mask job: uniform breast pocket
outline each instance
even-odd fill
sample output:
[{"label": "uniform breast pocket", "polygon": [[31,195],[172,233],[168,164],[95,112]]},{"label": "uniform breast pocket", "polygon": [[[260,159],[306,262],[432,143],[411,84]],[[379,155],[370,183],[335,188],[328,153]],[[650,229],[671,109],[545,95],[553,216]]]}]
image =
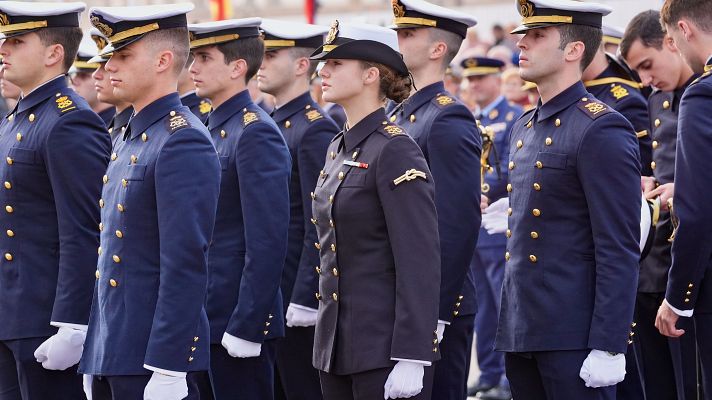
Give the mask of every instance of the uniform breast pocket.
[{"label": "uniform breast pocket", "polygon": [[565,170],[567,166],[567,154],[557,153],[543,152],[539,152],[537,156],[537,162],[536,166],[543,169],[548,169]]},{"label": "uniform breast pocket", "polygon": [[219,156],[219,159],[222,171],[226,171],[228,169],[229,161],[229,156]]},{"label": "uniform breast pocket", "polygon": [[146,165],[138,164],[133,164],[128,168],[127,177],[126,179],[130,181],[144,181],[145,174],[147,167]]},{"label": "uniform breast pocket", "polygon": [[26,165],[41,165],[41,159],[37,151],[33,149],[19,148],[11,148],[8,154],[8,156],[12,163],[16,163]]},{"label": "uniform breast pocket", "polygon": [[340,186],[340,188],[360,188],[364,186],[366,181],[366,173],[360,173],[352,172],[345,176],[344,180]]}]

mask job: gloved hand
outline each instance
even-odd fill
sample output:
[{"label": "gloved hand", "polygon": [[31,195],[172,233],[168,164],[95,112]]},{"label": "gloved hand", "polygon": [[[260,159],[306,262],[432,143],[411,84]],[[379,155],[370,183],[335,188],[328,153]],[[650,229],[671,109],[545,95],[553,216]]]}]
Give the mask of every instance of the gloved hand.
[{"label": "gloved hand", "polygon": [[444,321],[440,321],[440,319],[437,324],[436,332],[438,341],[439,343],[442,342],[446,325]]},{"label": "gloved hand", "polygon": [[221,341],[222,346],[227,350],[229,355],[233,357],[246,358],[259,356],[261,352],[261,344],[247,341],[231,335],[225,332]]},{"label": "gloved hand", "polygon": [[384,399],[410,398],[419,394],[423,388],[424,365],[419,363],[407,361],[398,361],[390,373],[384,386]]},{"label": "gloved hand", "polygon": [[319,310],[291,303],[290,302],[286,314],[286,326],[291,327],[308,327],[316,325],[318,311]]},{"label": "gloved hand", "polygon": [[489,234],[502,233],[506,231],[508,223],[508,216],[509,200],[507,196],[496,201],[484,210],[482,216],[482,227],[486,229]]},{"label": "gloved hand", "polygon": [[625,358],[624,354],[620,354],[612,355],[607,352],[598,350],[592,350],[582,364],[579,376],[585,381],[585,386],[596,388],[614,385],[622,381],[625,376]]},{"label": "gloved hand", "polygon": [[92,400],[92,388],[93,376],[91,375],[84,374],[83,377],[83,389],[87,400]]},{"label": "gloved hand", "polygon": [[188,395],[188,389],[186,377],[176,377],[162,374],[154,371],[144,390],[144,400],[180,400],[186,398]]},{"label": "gloved hand", "polygon": [[41,363],[44,368],[50,370],[65,370],[79,362],[83,351],[83,346],[86,336],[86,332],[77,329],[66,327],[60,327],[57,333],[46,340],[35,350],[34,355],[37,361]]}]

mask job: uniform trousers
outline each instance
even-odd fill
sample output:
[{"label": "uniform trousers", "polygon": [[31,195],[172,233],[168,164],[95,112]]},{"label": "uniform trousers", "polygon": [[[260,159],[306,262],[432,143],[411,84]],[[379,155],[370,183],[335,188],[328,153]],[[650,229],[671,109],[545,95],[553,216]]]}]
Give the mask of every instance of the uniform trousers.
[{"label": "uniform trousers", "polygon": [[446,327],[443,340],[440,344],[441,359],[434,364],[434,379],[432,393],[432,398],[439,400],[465,400],[467,396],[467,382],[470,365],[475,323],[475,315],[461,315],[454,318],[451,324]]},{"label": "uniform trousers", "polygon": [[[338,375],[319,371],[322,391],[324,400],[380,400],[384,398],[384,386],[393,367],[377,369],[349,375]],[[425,367],[423,382],[423,390],[416,396],[408,398],[412,400],[430,400],[431,396],[433,376],[433,367]]]},{"label": "uniform trousers", "polygon": [[318,371],[312,365],[313,348],[315,327],[285,327],[285,338],[277,339],[275,343],[275,400],[321,400],[322,397]]},{"label": "uniform trousers", "polygon": [[215,400],[272,400],[274,396],[274,373],[275,345],[274,340],[268,340],[262,343],[261,353],[258,357],[238,358],[230,356],[225,348],[219,344],[212,344],[210,353],[211,361],[210,377],[212,385],[212,389]]},{"label": "uniform trousers", "polygon": [[712,313],[699,313],[693,315],[698,348],[699,357],[701,366],[701,387],[704,400],[712,400]]}]

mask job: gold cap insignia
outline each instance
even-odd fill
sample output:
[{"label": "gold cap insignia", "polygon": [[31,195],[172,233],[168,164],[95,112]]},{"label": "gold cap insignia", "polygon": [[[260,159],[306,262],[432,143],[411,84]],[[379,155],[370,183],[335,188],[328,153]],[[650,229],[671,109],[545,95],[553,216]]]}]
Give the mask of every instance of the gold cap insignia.
[{"label": "gold cap insignia", "polygon": [[9,19],[7,15],[3,13],[0,13],[0,25],[5,26],[10,24]]},{"label": "gold cap insignia", "polygon": [[189,41],[192,42],[196,40],[197,38],[194,32],[189,32]]},{"label": "gold cap insignia", "polygon": [[108,46],[107,45],[107,40],[102,37],[93,35],[92,38],[96,45],[100,52],[104,47]]},{"label": "gold cap insignia", "polygon": [[330,29],[327,36],[325,40],[325,44],[329,44],[333,43],[336,39],[338,35],[339,31],[339,21],[335,20],[331,25]]},{"label": "gold cap insignia", "polygon": [[405,16],[405,10],[404,6],[399,3],[399,0],[392,0],[392,4],[393,12],[395,18],[401,18]]},{"label": "gold cap insignia", "polygon": [[467,59],[465,62],[466,67],[469,68],[474,68],[478,66],[478,63],[476,59]]},{"label": "gold cap insignia", "polygon": [[519,12],[522,17],[526,18],[530,17],[534,15],[534,8],[532,3],[527,0],[518,0],[519,4]]},{"label": "gold cap insignia", "polygon": [[91,19],[91,24],[97,28],[104,36],[108,37],[112,36],[113,32],[113,29],[106,24],[102,22],[101,22],[100,18],[96,16],[92,16]]}]

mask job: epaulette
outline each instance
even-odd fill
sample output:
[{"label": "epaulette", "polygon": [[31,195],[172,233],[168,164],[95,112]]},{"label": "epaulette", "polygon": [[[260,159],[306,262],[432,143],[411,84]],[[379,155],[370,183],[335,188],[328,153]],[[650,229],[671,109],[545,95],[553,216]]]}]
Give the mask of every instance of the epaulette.
[{"label": "epaulette", "polygon": [[251,111],[250,111],[246,108],[242,111],[244,112],[243,117],[243,128],[257,121],[259,121],[259,116],[257,112]]},{"label": "epaulette", "polygon": [[308,122],[310,122],[310,123],[323,118],[323,115],[316,109],[307,109],[304,115]]},{"label": "epaulette", "polygon": [[577,102],[577,107],[582,111],[589,117],[594,120],[605,114],[612,112],[612,109],[604,103],[583,97],[581,101]]},{"label": "epaulette", "polygon": [[166,120],[166,128],[170,134],[174,134],[173,133],[179,130],[190,126],[187,118],[183,115],[174,111],[171,111],[168,118]]},{"label": "epaulette", "polygon": [[55,96],[55,106],[60,115],[65,114],[69,112],[77,110],[77,105],[73,99],[72,99],[70,94],[57,93]]},{"label": "epaulette", "polygon": [[449,106],[456,103],[456,100],[452,97],[448,95],[443,94],[439,94],[431,101],[435,104],[442,108],[443,107]]},{"label": "epaulette", "polygon": [[616,100],[619,100],[628,96],[629,94],[628,90],[625,87],[618,84],[613,84],[610,89],[610,93],[613,95]]},{"label": "epaulette", "polygon": [[396,125],[392,124],[389,123],[382,126],[382,131],[387,137],[391,137],[399,135],[405,134],[405,131],[400,127]]},{"label": "epaulette", "polygon": [[711,75],[712,75],[712,70],[708,71],[707,71],[702,74],[692,82],[691,81],[690,85],[697,83],[703,79]]},{"label": "epaulette", "polygon": [[212,109],[212,107],[211,103],[205,100],[201,100],[201,101],[199,104],[199,111],[201,114],[205,114],[209,113]]}]

